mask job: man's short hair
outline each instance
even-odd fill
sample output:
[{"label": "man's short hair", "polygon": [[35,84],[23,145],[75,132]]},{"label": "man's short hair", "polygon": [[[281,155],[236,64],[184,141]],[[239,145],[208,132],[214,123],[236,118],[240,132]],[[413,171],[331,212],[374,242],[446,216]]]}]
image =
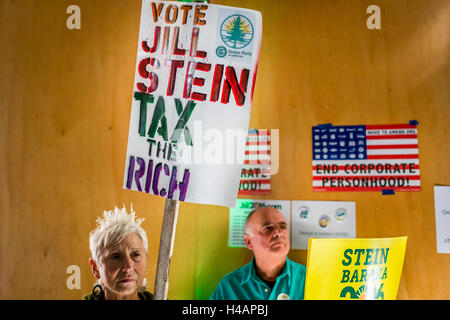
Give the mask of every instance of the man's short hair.
[{"label": "man's short hair", "polygon": [[246,218],[246,219],[244,223],[244,234],[253,235],[253,233],[250,227],[250,220],[252,216],[255,212],[264,207],[259,207],[255,209],[254,209],[250,212]]}]

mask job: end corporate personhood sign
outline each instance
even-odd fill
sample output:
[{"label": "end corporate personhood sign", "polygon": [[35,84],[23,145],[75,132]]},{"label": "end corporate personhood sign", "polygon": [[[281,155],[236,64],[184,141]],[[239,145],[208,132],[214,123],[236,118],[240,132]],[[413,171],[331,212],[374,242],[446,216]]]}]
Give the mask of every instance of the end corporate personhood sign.
[{"label": "end corporate personhood sign", "polygon": [[234,206],[238,191],[241,169],[244,158],[246,140],[260,48],[262,27],[262,17],[258,11],[208,4],[142,0],[139,40],[124,178],[124,188],[143,192],[181,201],[229,206]]}]

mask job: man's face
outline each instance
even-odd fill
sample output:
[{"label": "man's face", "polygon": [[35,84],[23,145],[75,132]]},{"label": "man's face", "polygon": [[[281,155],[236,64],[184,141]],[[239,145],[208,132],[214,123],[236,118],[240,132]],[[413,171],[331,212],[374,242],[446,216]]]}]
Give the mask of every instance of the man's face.
[{"label": "man's face", "polygon": [[248,249],[253,251],[255,256],[272,255],[277,255],[281,257],[286,257],[290,249],[290,246],[287,223],[283,215],[276,209],[266,207],[261,209],[260,209],[252,215],[249,222],[249,226],[252,232],[252,235],[245,235],[245,241]]}]

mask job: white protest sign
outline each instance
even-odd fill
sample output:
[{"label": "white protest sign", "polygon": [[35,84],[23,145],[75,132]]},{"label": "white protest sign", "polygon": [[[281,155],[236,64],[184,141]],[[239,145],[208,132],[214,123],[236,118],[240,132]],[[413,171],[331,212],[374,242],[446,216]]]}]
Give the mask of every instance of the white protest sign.
[{"label": "white protest sign", "polygon": [[335,201],[292,201],[292,249],[308,250],[308,238],[356,238],[356,232],[355,202]]},{"label": "white protest sign", "polygon": [[236,204],[234,208],[230,208],[229,228],[228,247],[246,247],[244,239],[244,224],[249,213],[258,208],[263,207],[271,207],[280,211],[286,220],[288,226],[288,230],[290,230],[290,212],[291,202],[288,200],[261,200],[241,199],[237,199]]},{"label": "white protest sign", "polygon": [[437,248],[437,253],[450,253],[450,186],[434,186],[435,208],[435,213]]},{"label": "white protest sign", "polygon": [[262,16],[258,11],[208,4],[142,0],[139,41],[136,66],[123,187],[180,201],[228,206],[234,206],[238,191],[250,114],[251,103],[259,55],[262,27]]}]

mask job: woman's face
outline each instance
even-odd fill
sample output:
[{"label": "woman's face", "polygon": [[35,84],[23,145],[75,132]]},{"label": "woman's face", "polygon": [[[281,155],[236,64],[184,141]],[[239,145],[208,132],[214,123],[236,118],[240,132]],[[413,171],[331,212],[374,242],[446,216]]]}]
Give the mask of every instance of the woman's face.
[{"label": "woman's face", "polygon": [[147,262],[147,255],[142,241],[140,237],[134,233],[130,233],[118,244],[106,248],[100,257],[100,260],[97,264],[97,268],[93,267],[94,275],[101,279],[105,292],[106,298],[107,296],[119,298],[137,294],[137,290],[142,286],[145,274]]}]

